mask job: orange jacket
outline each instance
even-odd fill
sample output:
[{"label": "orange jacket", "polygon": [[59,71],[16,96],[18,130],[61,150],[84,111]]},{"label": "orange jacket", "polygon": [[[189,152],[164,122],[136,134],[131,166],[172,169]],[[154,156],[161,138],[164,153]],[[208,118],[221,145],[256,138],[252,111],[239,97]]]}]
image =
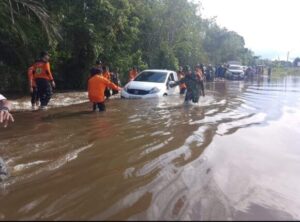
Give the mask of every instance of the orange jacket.
[{"label": "orange jacket", "polygon": [[111,75],[110,72],[106,71],[104,72],[102,73],[104,74],[102,74],[104,78],[107,78],[105,79],[109,80],[111,79]]},{"label": "orange jacket", "polygon": [[132,70],[134,69],[130,70],[129,75],[129,81],[130,81],[134,79],[136,78],[134,77],[136,77],[138,73],[137,70]]},{"label": "orange jacket", "polygon": [[119,87],[114,84],[104,77],[99,75],[93,75],[88,81],[88,95],[89,99],[91,102],[100,103],[105,101],[105,97],[104,92],[106,87],[110,88],[114,90],[118,90],[119,92]]},{"label": "orange jacket", "polygon": [[53,77],[50,69],[50,65],[49,62],[39,61],[33,65],[34,67],[33,73],[34,75],[34,79],[36,79],[41,78],[46,79],[50,81],[53,81]]},{"label": "orange jacket", "polygon": [[33,70],[34,70],[34,66],[32,65],[33,66],[29,67],[27,72],[29,85],[31,87],[36,87],[36,83],[34,79]]}]

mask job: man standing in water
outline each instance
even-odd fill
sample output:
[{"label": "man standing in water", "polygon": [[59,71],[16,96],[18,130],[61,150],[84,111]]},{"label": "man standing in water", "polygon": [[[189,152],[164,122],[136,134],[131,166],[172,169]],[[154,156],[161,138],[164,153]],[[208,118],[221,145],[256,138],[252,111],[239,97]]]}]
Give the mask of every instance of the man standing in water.
[{"label": "man standing in water", "polygon": [[268,67],[268,77],[272,76],[271,75],[272,70],[271,67]]},{"label": "man standing in water", "polygon": [[129,81],[133,81],[131,80],[135,79],[136,75],[137,77],[138,71],[136,66],[134,66],[129,72]]},{"label": "man standing in water", "polygon": [[[34,70],[34,65],[30,66],[32,67],[29,67],[27,72],[28,78],[28,83],[31,96],[31,99],[32,109],[35,109],[36,105],[37,107],[39,103],[38,101],[39,99],[37,90],[36,83],[34,79],[34,74],[33,76]],[[37,62],[36,60],[35,62]]]},{"label": "man standing in water", "polygon": [[[11,104],[1,93],[0,95],[0,121],[1,125],[3,123],[5,128],[6,128],[9,122],[14,122],[14,119],[11,113],[10,112],[11,108]],[[1,182],[6,179],[9,175],[9,173],[5,163],[3,159],[0,156],[0,182]]]},{"label": "man standing in water", "polygon": [[201,65],[197,64],[199,65],[196,65],[195,69],[195,73],[196,75],[199,79],[200,89],[202,93],[203,98],[205,96],[204,87],[204,74],[202,72]]},{"label": "man standing in water", "polygon": [[[116,86],[120,86],[121,85],[120,82],[118,70],[118,67],[117,69],[116,67],[114,72],[111,72],[111,80]],[[118,94],[118,91],[116,90],[112,90],[112,95]]]},{"label": "man standing in water", "polygon": [[[180,80],[184,78],[184,77],[183,69],[180,65],[178,73],[178,77]],[[186,87],[185,83],[183,83],[179,85],[180,89],[180,93],[181,95],[185,93],[186,89]]]},{"label": "man standing in water", "polygon": [[14,122],[14,119],[11,113],[10,114],[11,106],[11,102],[9,102],[1,93],[0,96],[0,123],[5,125],[3,126],[6,128],[9,122]]},{"label": "man standing in water", "polygon": [[185,102],[187,102],[191,101],[194,103],[198,103],[200,95],[200,78],[195,72],[191,72],[191,70],[189,66],[187,64],[183,69],[185,76],[184,78],[172,84],[170,84],[171,89],[172,88],[180,84],[185,83],[187,88],[187,90],[185,98]]},{"label": "man standing in water", "polygon": [[46,109],[52,95],[52,87],[55,88],[55,84],[50,68],[49,58],[50,59],[48,52],[41,52],[40,56],[40,60],[39,60],[34,64],[34,68],[33,72],[37,87],[38,95],[40,99],[40,108],[42,109]]},{"label": "man standing in water", "polygon": [[[109,81],[111,81],[111,75],[109,71],[109,67],[104,65],[102,68],[102,76],[108,80]],[[108,87],[106,87],[105,92],[106,93],[104,93],[107,100],[109,99],[111,95],[110,88]]]},{"label": "man standing in water", "polygon": [[98,69],[92,69],[90,74],[91,76],[89,80],[88,81],[88,95],[89,99],[93,104],[93,111],[97,111],[96,110],[98,106],[99,112],[104,111],[106,110],[105,103],[105,89],[108,88],[112,88],[112,89],[120,91],[121,89],[106,78],[102,75]]}]

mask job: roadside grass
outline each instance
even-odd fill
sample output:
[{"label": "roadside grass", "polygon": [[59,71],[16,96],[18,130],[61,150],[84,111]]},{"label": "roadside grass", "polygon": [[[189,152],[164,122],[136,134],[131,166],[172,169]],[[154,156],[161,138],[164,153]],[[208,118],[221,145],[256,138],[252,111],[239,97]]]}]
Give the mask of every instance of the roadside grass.
[{"label": "roadside grass", "polygon": [[[277,67],[272,69],[272,74],[270,75],[275,76],[276,76],[280,77],[278,76],[293,75],[300,75],[300,67]],[[266,74],[266,71],[265,72]]]}]

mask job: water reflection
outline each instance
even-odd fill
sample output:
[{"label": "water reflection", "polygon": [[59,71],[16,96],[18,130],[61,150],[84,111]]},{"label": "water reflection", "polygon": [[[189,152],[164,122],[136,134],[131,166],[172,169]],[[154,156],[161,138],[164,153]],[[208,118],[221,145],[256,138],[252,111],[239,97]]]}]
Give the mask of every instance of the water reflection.
[{"label": "water reflection", "polygon": [[250,220],[263,219],[267,220],[300,219],[300,202],[295,196],[300,192],[298,175],[299,167],[300,103],[299,77],[288,76],[282,79],[264,77],[243,82],[237,81],[218,81],[206,85],[207,96],[200,99],[199,105],[183,105],[183,97],[178,95],[154,100],[110,100],[107,113],[92,113],[87,103],[60,108],[51,109],[46,112],[20,112],[15,114],[18,123],[6,130],[0,129],[0,153],[8,163],[13,176],[2,185],[0,196],[0,219],[70,219],[121,220],[125,219],[138,220]]}]

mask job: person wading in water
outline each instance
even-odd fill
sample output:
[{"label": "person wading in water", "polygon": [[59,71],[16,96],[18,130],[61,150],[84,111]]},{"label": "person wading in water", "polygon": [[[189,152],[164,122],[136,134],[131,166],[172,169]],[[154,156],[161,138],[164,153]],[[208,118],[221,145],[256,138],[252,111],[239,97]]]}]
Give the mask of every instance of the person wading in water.
[{"label": "person wading in water", "polygon": [[198,103],[200,95],[200,91],[201,87],[200,82],[201,81],[199,76],[194,72],[191,72],[191,70],[189,66],[187,64],[183,69],[183,71],[185,75],[185,77],[178,81],[172,84],[170,84],[171,89],[172,88],[180,84],[185,83],[185,84],[187,88],[185,99],[185,101],[186,103],[190,101],[191,101],[194,103]]},{"label": "person wading in water", "polygon": [[[11,113],[10,114],[11,106],[11,102],[9,102],[1,93],[0,95],[0,124],[4,124],[5,129],[6,128],[9,122],[14,122],[14,119]],[[0,156],[0,182],[1,182],[6,179],[9,175],[9,173],[5,163],[3,159]]]}]

